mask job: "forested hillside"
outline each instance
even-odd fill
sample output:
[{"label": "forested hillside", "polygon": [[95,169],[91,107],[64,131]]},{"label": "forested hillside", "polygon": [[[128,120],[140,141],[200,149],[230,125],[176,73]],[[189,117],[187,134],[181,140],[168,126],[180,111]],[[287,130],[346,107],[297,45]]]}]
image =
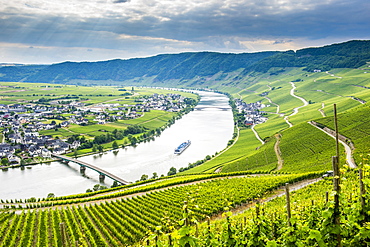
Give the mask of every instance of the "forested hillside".
[{"label": "forested hillside", "polygon": [[278,52],[274,51],[253,53],[229,54],[210,52],[193,52],[177,54],[164,54],[146,58],[137,58],[125,60],[115,60],[96,62],[67,62],[50,65],[6,66],[0,67],[0,81],[16,81],[33,82],[95,84],[121,84],[155,86],[159,85],[182,86],[209,86],[232,75],[234,81],[241,81],[246,74],[256,71],[264,73],[275,67],[304,67],[308,72],[316,69],[327,70],[334,68],[355,68],[364,65],[370,58],[370,41],[350,41],[344,43],[315,48],[308,48],[295,51]]}]

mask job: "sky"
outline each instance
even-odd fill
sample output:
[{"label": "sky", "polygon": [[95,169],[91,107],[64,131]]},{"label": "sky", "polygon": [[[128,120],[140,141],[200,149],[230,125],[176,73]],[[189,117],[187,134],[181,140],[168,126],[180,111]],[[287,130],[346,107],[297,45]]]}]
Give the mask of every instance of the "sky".
[{"label": "sky", "polygon": [[210,51],[230,53],[236,53],[283,50],[295,50],[307,47],[321,46],[355,39],[370,40],[370,0],[364,0],[51,0],[0,0],[0,63],[45,64],[57,63],[65,61],[97,61],[152,56],[157,54],[202,51]]}]

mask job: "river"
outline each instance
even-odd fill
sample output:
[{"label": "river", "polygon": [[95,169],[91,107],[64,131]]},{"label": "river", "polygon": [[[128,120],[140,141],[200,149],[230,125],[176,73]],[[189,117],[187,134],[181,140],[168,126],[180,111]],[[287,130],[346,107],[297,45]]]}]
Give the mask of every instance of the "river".
[{"label": "river", "polygon": [[[135,147],[120,148],[117,152],[110,151],[104,154],[86,156],[79,159],[97,166],[127,181],[135,182],[144,174],[151,177],[155,171],[159,176],[162,174],[166,175],[171,167],[178,169],[203,158],[208,155],[212,155],[225,148],[233,133],[233,118],[231,108],[228,103],[228,98],[224,95],[216,93],[199,91],[201,98],[199,103],[193,111],[184,116],[162,132],[162,134],[153,141],[141,143]],[[99,174],[87,168],[84,176],[80,174],[79,166],[72,163],[66,164],[59,162],[52,162],[48,164],[41,164],[24,168],[16,168],[0,172],[1,189],[0,194],[0,199],[21,199],[33,197],[46,197],[48,193],[53,193],[58,196],[81,193],[99,183]],[[180,155],[174,155],[174,149],[185,140],[191,140],[191,145]],[[107,177],[102,185],[109,186],[114,182]]]}]

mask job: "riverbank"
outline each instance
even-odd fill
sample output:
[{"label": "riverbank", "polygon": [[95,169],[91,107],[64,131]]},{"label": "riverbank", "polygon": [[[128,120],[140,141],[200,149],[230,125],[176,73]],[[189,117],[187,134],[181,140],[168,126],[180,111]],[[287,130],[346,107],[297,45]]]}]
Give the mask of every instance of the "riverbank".
[{"label": "riverbank", "polygon": [[[115,150],[109,144],[103,153],[97,152],[79,155],[78,160],[97,166],[127,181],[133,182],[139,180],[145,173],[150,180],[154,173],[159,177],[167,174],[171,167],[178,169],[205,157],[210,154],[214,154],[224,149],[233,134],[234,123],[231,110],[228,103],[228,98],[221,94],[201,91],[201,99],[194,110],[185,115],[168,128],[164,128],[160,135],[155,137],[154,142],[149,138],[135,146],[121,146]],[[7,189],[0,192],[1,199],[27,198],[33,197],[40,198],[46,197],[50,193],[60,196],[83,193],[89,188],[93,188],[97,184],[109,187],[114,183],[107,177],[102,183],[99,179],[99,174],[95,171],[87,169],[85,175],[81,174],[79,165],[72,163],[52,162],[47,164],[32,166],[32,169],[11,169],[7,172],[0,172],[0,179]],[[174,155],[174,149],[185,140],[191,140],[192,144],[180,155]],[[68,154],[73,157],[74,153]]]}]

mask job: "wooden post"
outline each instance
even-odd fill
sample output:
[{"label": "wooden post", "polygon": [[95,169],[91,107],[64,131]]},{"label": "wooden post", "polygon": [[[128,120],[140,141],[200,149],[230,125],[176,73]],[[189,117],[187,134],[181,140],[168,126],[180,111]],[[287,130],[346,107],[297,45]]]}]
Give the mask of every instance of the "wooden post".
[{"label": "wooden post", "polygon": [[[340,184],[339,165],[338,166],[339,161],[339,157],[335,156],[333,156],[332,159],[334,174],[333,181],[334,191],[336,192],[334,196],[334,224],[338,226],[339,230],[340,228],[340,207],[339,202]],[[338,247],[342,246],[341,243],[341,236],[340,231],[337,235],[337,245]]]},{"label": "wooden post", "polygon": [[[334,119],[335,131],[336,147],[336,156],[338,157],[338,162],[340,157],[339,152],[339,133],[338,128],[337,113],[336,104],[334,104]],[[338,163],[338,167],[339,165],[339,161]]]},{"label": "wooden post", "polygon": [[[337,111],[336,104],[334,104],[334,119],[335,129],[336,149],[336,156],[332,156],[332,160],[334,175],[333,179],[334,191],[336,192],[334,196],[334,204],[335,202],[334,209],[334,219],[335,223],[338,227],[340,230],[340,213],[339,204],[340,184],[339,161],[340,154],[339,153],[339,134],[337,116]],[[341,236],[340,231],[337,235],[337,246],[342,246],[341,243]]]},{"label": "wooden post", "polygon": [[287,182],[285,187],[286,199],[286,203],[287,211],[288,225],[291,226],[291,221],[290,223],[291,215],[290,200],[289,185]]},{"label": "wooden post", "polygon": [[363,174],[362,169],[359,169],[359,174],[360,184],[360,188],[361,204],[363,208],[365,206],[365,202],[364,195],[366,194],[365,187],[363,181]]},{"label": "wooden post", "polygon": [[363,181],[363,174],[362,169],[359,169],[360,191],[360,202],[361,200],[362,211],[364,210],[365,204],[365,200],[364,196],[366,193],[365,187]]}]

